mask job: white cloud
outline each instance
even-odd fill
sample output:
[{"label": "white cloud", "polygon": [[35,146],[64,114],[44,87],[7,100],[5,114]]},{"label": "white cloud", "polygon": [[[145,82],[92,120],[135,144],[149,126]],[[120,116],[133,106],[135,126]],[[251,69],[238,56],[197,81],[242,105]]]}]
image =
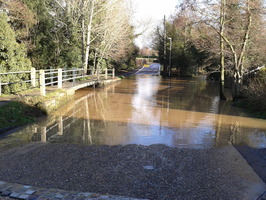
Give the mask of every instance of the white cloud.
[{"label": "white cloud", "polygon": [[157,24],[162,23],[163,23],[163,18],[165,14],[167,18],[168,17],[173,14],[174,14],[176,5],[178,4],[178,0],[166,0],[162,1],[158,0],[132,0],[133,6],[133,10],[135,11],[134,16],[133,23],[136,27],[136,31],[137,33],[142,32],[145,28],[145,31],[143,35],[138,37],[135,42],[137,45],[141,47],[147,45],[148,42],[152,31],[156,26]]}]

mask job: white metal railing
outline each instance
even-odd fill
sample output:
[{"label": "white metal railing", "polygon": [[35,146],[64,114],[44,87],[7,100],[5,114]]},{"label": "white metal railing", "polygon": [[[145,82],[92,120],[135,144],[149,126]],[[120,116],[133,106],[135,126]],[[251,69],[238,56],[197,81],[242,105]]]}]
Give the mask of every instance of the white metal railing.
[{"label": "white metal railing", "polygon": [[[108,79],[108,76],[115,77],[115,69],[105,69],[100,71],[96,71],[96,73],[90,75],[84,74],[84,69],[80,69],[76,68],[67,70],[66,67],[64,70],[60,68],[58,69],[36,70],[35,68],[31,68],[31,71],[10,72],[4,73],[0,73],[0,96],[2,93],[2,86],[25,82],[26,83],[31,83],[31,87],[35,89],[38,85],[40,88],[40,94],[43,96],[47,95],[46,94],[46,86],[52,86],[57,85],[57,89],[62,89],[63,85],[64,82],[68,82],[70,81],[74,83],[79,80],[79,79],[84,80],[84,78],[90,78],[89,80],[96,78],[96,80],[100,80],[100,76],[104,76],[104,79]],[[2,82],[1,80],[2,76],[6,76],[11,74],[28,74],[28,79],[26,80],[20,80],[16,82]]]}]

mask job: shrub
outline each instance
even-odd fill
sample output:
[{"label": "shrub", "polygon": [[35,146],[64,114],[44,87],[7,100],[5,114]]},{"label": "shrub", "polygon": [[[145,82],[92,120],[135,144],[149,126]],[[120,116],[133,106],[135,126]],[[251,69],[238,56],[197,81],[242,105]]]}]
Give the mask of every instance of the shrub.
[{"label": "shrub", "polygon": [[266,68],[261,69],[258,73],[257,71],[256,78],[257,79],[262,81],[266,81]]},{"label": "shrub", "polygon": [[252,107],[252,109],[260,111],[265,111],[266,113],[266,89],[265,91],[266,85],[266,78],[264,79],[255,79],[251,81],[250,81],[249,85],[245,87],[244,91],[243,91],[245,96],[249,102],[249,103]]}]

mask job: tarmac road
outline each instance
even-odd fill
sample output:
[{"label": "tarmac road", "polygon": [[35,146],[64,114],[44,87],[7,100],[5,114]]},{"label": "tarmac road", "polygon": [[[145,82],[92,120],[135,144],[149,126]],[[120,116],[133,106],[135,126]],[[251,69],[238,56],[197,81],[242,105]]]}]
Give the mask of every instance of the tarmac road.
[{"label": "tarmac road", "polygon": [[149,67],[145,67],[141,68],[137,73],[136,71],[136,75],[143,75],[147,74],[152,75],[159,75],[160,69],[160,64],[156,63],[151,64]]}]

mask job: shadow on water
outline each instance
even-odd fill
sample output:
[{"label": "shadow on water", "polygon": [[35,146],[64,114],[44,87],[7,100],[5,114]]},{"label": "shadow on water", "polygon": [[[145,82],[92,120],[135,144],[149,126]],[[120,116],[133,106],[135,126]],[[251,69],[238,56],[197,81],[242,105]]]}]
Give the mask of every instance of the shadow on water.
[{"label": "shadow on water", "polygon": [[36,124],[32,124],[2,140],[1,144],[6,144],[5,140],[16,141],[21,140],[29,142],[35,141],[48,142],[64,142],[90,145],[91,144],[101,145],[136,144],[148,145],[155,144],[164,144],[170,146],[184,148],[207,148],[220,146],[224,146],[229,144],[240,145],[244,144],[256,148],[266,148],[266,121],[247,117],[241,110],[231,106],[226,102],[219,102],[219,94],[218,85],[213,83],[209,83],[200,78],[188,79],[163,79],[157,76],[142,75],[140,76],[133,76],[123,80],[119,83],[103,88],[94,89],[90,88],[79,90],[76,94],[75,100],[64,106],[46,119]]}]

